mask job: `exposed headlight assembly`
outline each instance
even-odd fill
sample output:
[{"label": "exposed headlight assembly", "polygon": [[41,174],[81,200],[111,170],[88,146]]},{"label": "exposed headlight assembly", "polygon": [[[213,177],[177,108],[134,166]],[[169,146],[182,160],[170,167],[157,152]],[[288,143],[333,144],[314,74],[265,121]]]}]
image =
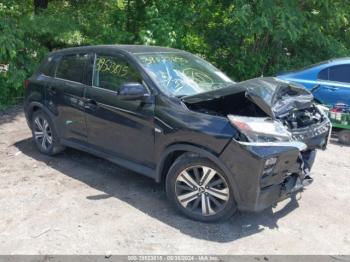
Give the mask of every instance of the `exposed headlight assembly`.
[{"label": "exposed headlight assembly", "polygon": [[232,115],[228,115],[228,119],[230,120],[231,124],[235,126],[243,135],[245,135],[249,142],[284,142],[291,141],[292,137],[291,133],[289,132],[283,124],[270,118],[256,117],[247,117]]}]

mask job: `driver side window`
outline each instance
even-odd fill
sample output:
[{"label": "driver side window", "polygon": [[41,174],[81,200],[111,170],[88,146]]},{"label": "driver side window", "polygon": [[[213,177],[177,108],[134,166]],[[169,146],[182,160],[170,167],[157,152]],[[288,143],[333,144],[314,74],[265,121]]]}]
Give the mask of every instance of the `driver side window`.
[{"label": "driver side window", "polygon": [[95,64],[93,76],[93,86],[113,91],[118,92],[121,85],[125,83],[132,82],[141,82],[141,78],[138,72],[133,68],[123,59],[119,57],[115,56],[106,56],[97,54],[95,59]]}]

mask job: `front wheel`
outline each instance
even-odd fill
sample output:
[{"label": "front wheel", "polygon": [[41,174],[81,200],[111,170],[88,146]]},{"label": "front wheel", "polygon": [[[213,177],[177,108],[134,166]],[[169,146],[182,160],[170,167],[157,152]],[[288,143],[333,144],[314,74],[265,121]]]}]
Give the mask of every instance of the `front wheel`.
[{"label": "front wheel", "polygon": [[167,176],[166,183],[166,188],[168,197],[181,212],[192,219],[208,222],[212,222],[226,219],[232,216],[236,210],[237,210],[229,180],[222,170],[216,165],[208,159],[190,153],[186,153],[178,158],[171,167]]},{"label": "front wheel", "polygon": [[339,132],[338,135],[339,142],[343,144],[350,145],[350,130],[343,130]]}]

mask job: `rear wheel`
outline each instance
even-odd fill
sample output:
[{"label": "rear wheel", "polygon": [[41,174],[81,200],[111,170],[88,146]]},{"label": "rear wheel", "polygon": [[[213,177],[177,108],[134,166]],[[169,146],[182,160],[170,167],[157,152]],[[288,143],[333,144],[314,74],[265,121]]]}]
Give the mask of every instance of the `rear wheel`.
[{"label": "rear wheel", "polygon": [[168,197],[181,212],[190,218],[206,222],[210,222],[227,219],[232,216],[236,209],[236,205],[234,201],[232,190],[228,178],[219,167],[209,160],[193,154],[187,153],[177,159],[170,169],[167,177],[166,184],[167,193]]},{"label": "rear wheel", "polygon": [[343,130],[339,132],[338,135],[339,142],[347,145],[350,145],[350,130]]},{"label": "rear wheel", "polygon": [[53,123],[47,114],[41,111],[36,111],[32,117],[32,133],[36,146],[38,150],[45,154],[49,155],[53,155],[58,153],[62,151],[64,147],[60,145],[58,137],[54,129]]}]

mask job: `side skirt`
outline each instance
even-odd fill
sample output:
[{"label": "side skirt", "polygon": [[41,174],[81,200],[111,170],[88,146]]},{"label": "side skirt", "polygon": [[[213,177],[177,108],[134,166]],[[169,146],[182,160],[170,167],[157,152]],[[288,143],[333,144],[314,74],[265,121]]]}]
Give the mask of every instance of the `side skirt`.
[{"label": "side skirt", "polygon": [[154,179],[156,179],[156,171],[153,169],[136,163],[132,161],[121,158],[92,148],[87,145],[82,144],[68,140],[64,139],[61,139],[60,142],[62,145],[80,150],[91,154],[108,160],[111,162],[133,171]]}]

